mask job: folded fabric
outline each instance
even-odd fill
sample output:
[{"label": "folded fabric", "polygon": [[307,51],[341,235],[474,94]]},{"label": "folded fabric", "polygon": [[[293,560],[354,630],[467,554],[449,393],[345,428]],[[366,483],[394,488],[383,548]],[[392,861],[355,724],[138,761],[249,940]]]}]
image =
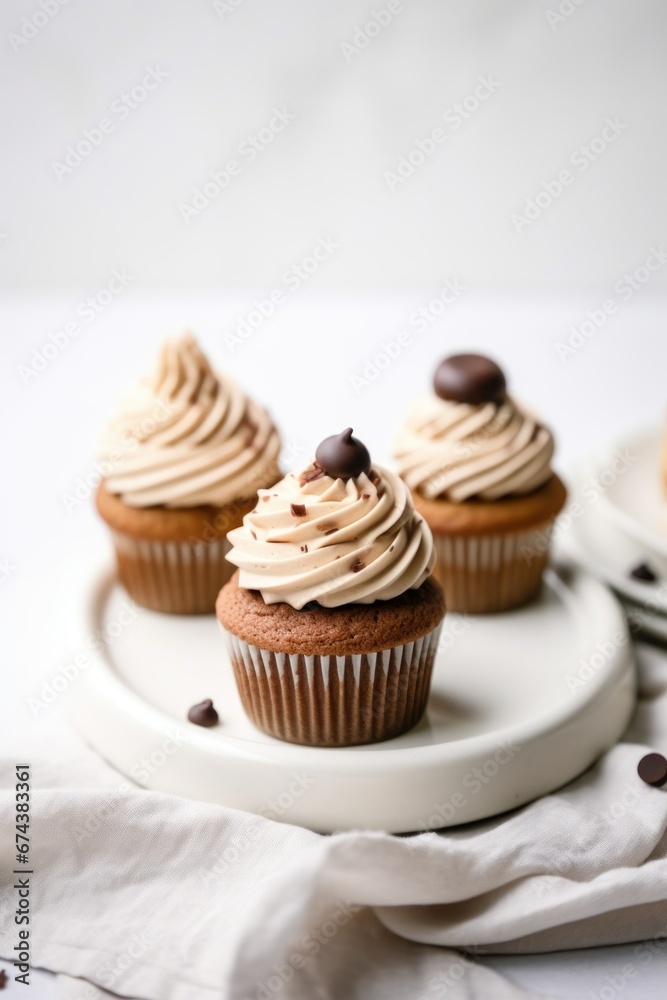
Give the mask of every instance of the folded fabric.
[{"label": "folded fabric", "polygon": [[41,741],[4,753],[0,770],[0,855],[2,862],[0,956],[11,960],[15,943],[13,877],[14,763],[28,758],[32,766],[32,964],[61,973],[61,997],[95,1000],[102,990],[145,1000],[191,1000],[210,997],[301,1000],[316,998],[517,998],[530,996],[474,960],[476,953],[552,950],[667,937],[667,791],[643,785],[636,773],[637,762],[648,749],[667,753],[667,657],[652,647],[640,646],[640,703],[626,739],[569,787],[505,816],[454,830],[403,837],[361,831],[328,837],[233,810],[138,789],[111,769],[58,724],[42,730]]}]

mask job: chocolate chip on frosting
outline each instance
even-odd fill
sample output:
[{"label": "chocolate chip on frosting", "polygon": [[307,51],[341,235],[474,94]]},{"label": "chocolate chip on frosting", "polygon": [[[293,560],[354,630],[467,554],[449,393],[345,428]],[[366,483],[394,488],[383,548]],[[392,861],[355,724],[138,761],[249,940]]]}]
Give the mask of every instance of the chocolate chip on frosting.
[{"label": "chocolate chip on frosting", "polygon": [[489,402],[500,404],[504,402],[506,397],[506,380],[502,370],[492,359],[476,354],[462,354],[449,357],[442,362],[437,369],[434,378],[434,387],[437,395],[445,400],[476,405]]},{"label": "chocolate chip on frosting", "polygon": [[291,514],[296,517],[306,517],[306,506],[303,504],[291,503],[290,508]]},{"label": "chocolate chip on frosting", "polygon": [[357,477],[364,473],[369,474],[371,466],[371,459],[368,450],[362,442],[353,437],[352,428],[348,428],[340,434],[331,436],[322,441],[316,452],[316,463],[332,478],[348,479]]},{"label": "chocolate chip on frosting", "polygon": [[351,568],[352,572],[356,573],[360,571],[365,568],[365,564],[359,557],[352,563]]},{"label": "chocolate chip on frosting", "polygon": [[205,699],[205,700],[192,706],[188,712],[188,720],[196,725],[209,728],[217,725],[219,718],[218,713],[213,706],[212,699]]}]

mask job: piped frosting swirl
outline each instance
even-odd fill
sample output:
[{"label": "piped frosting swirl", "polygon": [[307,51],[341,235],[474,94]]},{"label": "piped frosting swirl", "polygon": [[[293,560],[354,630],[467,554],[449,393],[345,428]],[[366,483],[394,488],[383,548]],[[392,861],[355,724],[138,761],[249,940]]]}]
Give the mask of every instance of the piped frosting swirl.
[{"label": "piped frosting swirl", "polygon": [[551,432],[523,410],[508,396],[503,403],[486,402],[476,405],[445,400],[432,393],[418,401],[396,441],[395,456],[399,473],[410,488],[427,499],[437,498],[457,502],[475,499],[490,501],[529,494],[545,484],[552,475],[551,461],[555,449]]},{"label": "piped frosting swirl", "polygon": [[388,600],[421,585],[431,573],[435,560],[432,535],[425,521],[415,511],[407,487],[394,473],[378,467],[349,480],[329,476],[316,464],[299,475],[290,474],[269,490],[260,490],[256,509],[245,516],[243,526],[228,533],[233,547],[227,559],[240,568],[239,586],[260,592],[266,604],[284,602],[299,610],[313,600],[326,608]]},{"label": "piped frosting swirl", "polygon": [[269,485],[279,477],[278,458],[280,447],[278,434],[268,413],[254,402],[226,375],[215,373],[193,337],[187,334],[166,342],[161,351],[153,379],[142,381],[129,395],[119,415],[110,426],[103,443],[103,455],[110,470],[105,479],[107,488],[130,506],[143,507],[161,505],[171,508],[186,508],[202,505],[222,506],[254,494],[258,487]]}]

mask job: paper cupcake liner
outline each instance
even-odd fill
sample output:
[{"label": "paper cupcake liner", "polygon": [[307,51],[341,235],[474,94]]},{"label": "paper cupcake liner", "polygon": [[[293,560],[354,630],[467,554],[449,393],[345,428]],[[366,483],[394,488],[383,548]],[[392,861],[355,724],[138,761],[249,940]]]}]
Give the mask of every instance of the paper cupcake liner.
[{"label": "paper cupcake liner", "polygon": [[538,528],[519,533],[490,536],[449,536],[434,534],[437,563],[433,574],[443,587],[448,612],[484,613],[499,612],[520,606],[531,600],[540,589],[543,574],[549,559],[549,535],[553,520]]},{"label": "paper cupcake liner", "polygon": [[232,576],[235,569],[224,557],[231,547],[225,538],[202,542],[141,540],[118,532],[112,532],[116,553],[119,576],[130,596],[140,605],[155,611],[180,614],[213,613],[219,590]]},{"label": "paper cupcake liner", "polygon": [[416,641],[379,652],[339,656],[289,654],[264,650],[249,644],[230,632],[224,632],[244,710],[255,725],[273,737],[301,745],[337,747],[377,742],[395,737],[415,726],[425,711],[441,626]]}]

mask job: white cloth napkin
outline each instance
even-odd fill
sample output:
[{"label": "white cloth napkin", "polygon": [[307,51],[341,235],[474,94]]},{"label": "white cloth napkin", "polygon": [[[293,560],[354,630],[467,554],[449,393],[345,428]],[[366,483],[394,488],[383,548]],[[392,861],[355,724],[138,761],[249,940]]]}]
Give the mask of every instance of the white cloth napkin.
[{"label": "white cloth napkin", "polygon": [[327,837],[229,809],[137,789],[88,751],[73,734],[42,730],[41,746],[20,746],[0,764],[0,855],[3,873],[0,900],[0,956],[10,960],[15,943],[13,871],[14,763],[27,757],[32,765],[33,964],[61,973],[60,994],[68,1000],[94,1000],[106,991],[147,1000],[203,1000],[216,997],[255,1000],[338,1000],[437,1000],[441,997],[514,1000],[528,995],[475,961],[475,953],[544,951],[667,937],[667,791],[646,787],[637,777],[636,764],[648,749],[667,753],[667,657],[655,648],[640,647],[640,702],[626,741],[613,748],[599,763],[566,789],[497,819],[446,832],[403,837],[361,832]]}]

